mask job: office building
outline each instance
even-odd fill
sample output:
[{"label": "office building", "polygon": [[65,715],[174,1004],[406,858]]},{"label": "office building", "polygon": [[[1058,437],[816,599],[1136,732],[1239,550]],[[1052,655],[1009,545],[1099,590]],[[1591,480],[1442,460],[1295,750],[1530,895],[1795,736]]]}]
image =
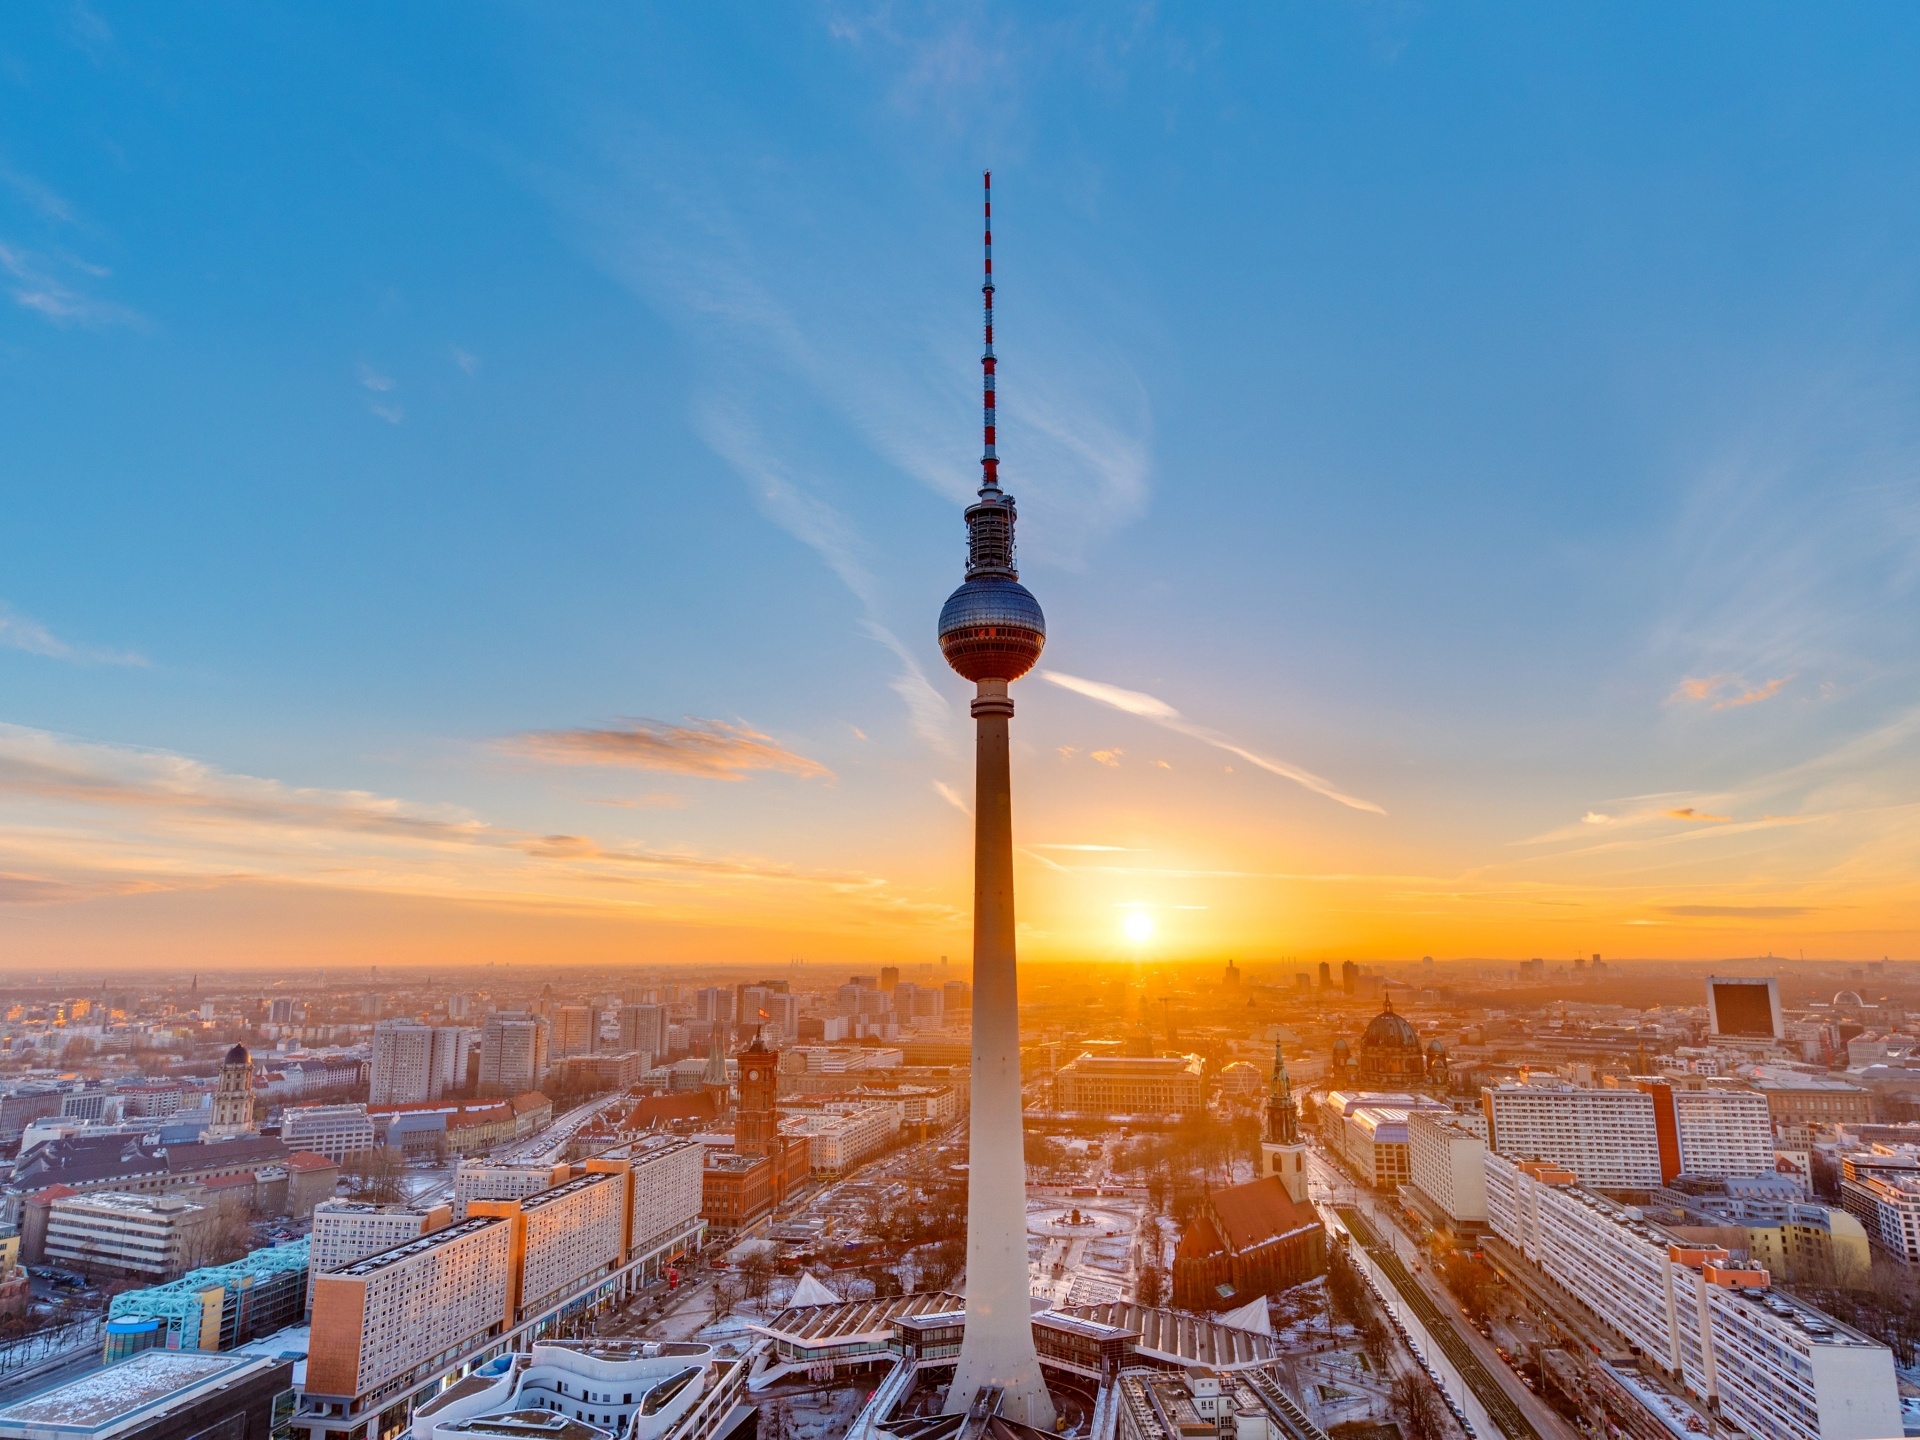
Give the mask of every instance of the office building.
[{"label": "office building", "polygon": [[300,1321],[306,1306],[309,1242],[305,1239],[255,1250],[230,1264],[194,1269],[173,1282],[114,1295],[109,1306],[103,1358],[108,1365],[146,1349],[226,1351]]},{"label": "office building", "polygon": [[789,1114],[780,1124],[783,1135],[805,1140],[812,1174],[826,1176],[840,1176],[896,1141],[901,1127],[901,1107],[863,1102],[830,1102],[815,1110]]},{"label": "office building", "polygon": [[311,1301],[312,1277],[342,1269],[355,1262],[451,1224],[454,1217],[451,1205],[420,1206],[331,1200],[315,1206],[310,1237],[310,1276],[307,1286],[307,1302]]},{"label": "office building", "polygon": [[429,1088],[427,1101],[437,1101],[450,1094],[465,1092],[468,1088],[471,1053],[478,1034],[465,1026],[451,1025],[434,1027]]},{"label": "office building", "polygon": [[1412,1172],[1408,1117],[1416,1110],[1427,1109],[1450,1113],[1444,1104],[1429,1097],[1408,1093],[1337,1090],[1330,1091],[1319,1110],[1321,1133],[1329,1148],[1366,1185],[1388,1189],[1409,1182]]},{"label": "office building", "polygon": [[546,1018],[522,1012],[498,1012],[487,1017],[483,1026],[479,1081],[481,1095],[514,1095],[537,1090],[548,1071],[549,1025]]},{"label": "office building", "polygon": [[694,997],[694,1017],[697,1022],[710,1026],[726,1026],[731,1024],[734,1018],[734,992],[726,987],[711,986],[696,990]]},{"label": "office building", "polygon": [[1483,1117],[1457,1115],[1445,1110],[1415,1110],[1408,1115],[1409,1165],[1414,1204],[1436,1225],[1460,1233],[1484,1229],[1488,1220],[1484,1170],[1486,1148]]},{"label": "office building", "polygon": [[1487,1121],[1489,1150],[1514,1159],[1544,1161],[1574,1170],[1591,1189],[1649,1190],[1661,1184],[1662,1176],[1653,1097],[1638,1089],[1584,1089],[1561,1083],[1502,1084],[1481,1090],[1482,1111]]},{"label": "office building", "polygon": [[63,1196],[52,1201],[48,1211],[44,1250],[47,1263],[75,1268],[87,1274],[155,1281],[170,1281],[194,1266],[202,1256],[205,1233],[215,1218],[214,1208],[171,1194],[137,1194],[107,1191]]},{"label": "office building", "polygon": [[1753,1435],[1776,1440],[1875,1440],[1901,1433],[1900,1407],[1890,1350],[1819,1311],[1770,1290],[1768,1272],[1735,1261],[1726,1249],[1675,1235],[1645,1220],[1643,1213],[1580,1187],[1573,1172],[1556,1166],[1489,1153],[1484,1164],[1491,1231],[1639,1352],[1643,1363],[1659,1367],[1697,1399]]},{"label": "office building", "polygon": [[375,1105],[419,1103],[432,1098],[433,1052],[434,1030],[429,1026],[405,1019],[380,1020],[375,1026],[373,1037],[369,1103]]},{"label": "office building", "polygon": [[1153,1057],[1082,1054],[1061,1068],[1054,1076],[1054,1103],[1056,1110],[1075,1114],[1114,1117],[1134,1115],[1175,1116],[1195,1114],[1204,1106],[1204,1076],[1200,1057],[1189,1055]]},{"label": "office building", "polygon": [[278,1433],[293,1403],[292,1361],[267,1356],[153,1349],[0,1406],[0,1440],[201,1440],[267,1440]]},{"label": "office building", "polygon": [[1771,978],[1738,978],[1709,976],[1705,982],[1709,1015],[1710,1035],[1739,1041],[1762,1042],[1779,1040],[1785,1033],[1777,981]]},{"label": "office building", "polygon": [[282,1114],[283,1143],[295,1149],[312,1152],[340,1164],[352,1155],[373,1149],[376,1141],[373,1122],[365,1105],[354,1104],[288,1108]]}]

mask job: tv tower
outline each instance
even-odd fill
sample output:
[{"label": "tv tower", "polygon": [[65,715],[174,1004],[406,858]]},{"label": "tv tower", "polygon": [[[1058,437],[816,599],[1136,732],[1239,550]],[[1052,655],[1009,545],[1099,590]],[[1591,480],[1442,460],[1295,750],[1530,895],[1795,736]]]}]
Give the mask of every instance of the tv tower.
[{"label": "tv tower", "polygon": [[966,1328],[946,1406],[948,1413],[966,1413],[983,1387],[1001,1389],[1000,1415],[1039,1428],[1052,1428],[1055,1411],[1041,1374],[1032,1335],[1025,1206],[1025,1173],[1018,1029],[1008,724],[1014,712],[1008,684],[1032,669],[1044,645],[1046,623],[1037,601],[1018,581],[1014,549],[1015,502],[1000,489],[997,470],[990,181],[985,175],[984,444],[979,499],[966,510],[968,557],[964,583],[948,598],[939,617],[939,644],[953,669],[976,684],[976,822]]}]

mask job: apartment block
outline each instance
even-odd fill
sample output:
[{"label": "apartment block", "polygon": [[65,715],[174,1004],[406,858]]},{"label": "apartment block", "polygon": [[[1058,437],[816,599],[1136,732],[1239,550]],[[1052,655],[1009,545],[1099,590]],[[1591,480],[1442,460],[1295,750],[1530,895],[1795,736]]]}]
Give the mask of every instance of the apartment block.
[{"label": "apartment block", "polygon": [[450,1361],[477,1348],[479,1343],[511,1328],[513,1225],[496,1217],[474,1217],[378,1253],[315,1280],[312,1337],[305,1386],[307,1404],[325,1415],[365,1414],[402,1395]]},{"label": "apartment block", "polygon": [[1641,1353],[1643,1362],[1663,1368],[1692,1395],[1753,1435],[1782,1440],[1874,1440],[1900,1433],[1900,1409],[1891,1351],[1811,1307],[1772,1292],[1767,1272],[1733,1260],[1725,1249],[1688,1240],[1647,1221],[1639,1208],[1622,1206],[1577,1185],[1574,1173],[1555,1165],[1488,1154],[1484,1165],[1491,1230]]},{"label": "apartment block", "polygon": [[550,1030],[547,1018],[522,1012],[498,1012],[485,1018],[478,1080],[482,1095],[515,1095],[535,1090],[546,1077],[548,1066]]},{"label": "apartment block", "polygon": [[662,1063],[667,1056],[667,1033],[668,1017],[666,1007],[655,1004],[625,1004],[619,1011],[619,1047],[622,1051],[643,1053],[651,1057],[651,1064]]},{"label": "apartment block", "polygon": [[664,1136],[636,1143],[627,1150],[632,1177],[632,1251],[639,1255],[661,1247],[697,1221],[702,1207],[704,1148],[695,1140]]},{"label": "apartment block", "polygon": [[1482,1109],[1488,1123],[1488,1149],[1510,1159],[1546,1162],[1573,1170],[1592,1189],[1650,1190],[1663,1182],[1653,1097],[1639,1089],[1582,1089],[1566,1084],[1503,1084],[1481,1090]]},{"label": "apartment block", "polygon": [[416,1206],[336,1200],[321,1203],[314,1208],[306,1302],[311,1305],[314,1279],[453,1223],[453,1213],[451,1205]]},{"label": "apartment block", "polygon": [[1388,1189],[1411,1180],[1409,1118],[1415,1110],[1428,1109],[1450,1114],[1445,1105],[1428,1097],[1404,1093],[1332,1090],[1320,1108],[1322,1134],[1328,1145],[1366,1184]]},{"label": "apartment block", "polygon": [[351,1155],[373,1149],[375,1144],[374,1124],[364,1104],[288,1108],[283,1113],[282,1140],[290,1149],[318,1154],[338,1164]]},{"label": "apartment block", "polygon": [[1909,1263],[1920,1262],[1920,1158],[1893,1153],[1877,1145],[1872,1152],[1841,1157],[1841,1204],[1847,1212],[1858,1219],[1872,1241],[1891,1254]]},{"label": "apartment block", "polygon": [[1461,1116],[1446,1111],[1421,1109],[1410,1112],[1407,1117],[1411,1185],[1435,1213],[1435,1218],[1453,1230],[1484,1228],[1488,1219],[1484,1164],[1486,1149],[1483,1117]]},{"label": "apartment block", "polygon": [[586,1161],[588,1173],[521,1199],[471,1201],[467,1208],[468,1217],[493,1216],[509,1221],[512,1238],[512,1262],[515,1276],[509,1307],[515,1323],[537,1314],[567,1294],[623,1266],[630,1237],[628,1192],[631,1181],[625,1161]]},{"label": "apartment block", "polygon": [[1682,1175],[1704,1179],[1751,1178],[1775,1174],[1773,1125],[1767,1098],[1756,1091],[1720,1086],[1677,1086],[1665,1078],[1637,1078],[1632,1086],[1651,1097],[1654,1107],[1654,1125],[1662,1179],[1669,1182]]},{"label": "apartment block", "polygon": [[592,1007],[582,1004],[556,1006],[551,1013],[550,1059],[589,1054],[596,1048],[597,1017]]},{"label": "apartment block", "polygon": [[47,1263],[74,1267],[88,1273],[168,1282],[200,1261],[200,1238],[215,1214],[210,1206],[193,1203],[175,1194],[139,1194],[109,1191],[68,1195],[53,1201],[48,1212],[44,1251]]},{"label": "apartment block", "polygon": [[475,1200],[517,1200],[562,1183],[570,1177],[570,1167],[565,1164],[531,1165],[501,1165],[475,1160],[462,1162],[456,1170],[452,1208],[456,1219],[466,1219],[468,1205]]}]

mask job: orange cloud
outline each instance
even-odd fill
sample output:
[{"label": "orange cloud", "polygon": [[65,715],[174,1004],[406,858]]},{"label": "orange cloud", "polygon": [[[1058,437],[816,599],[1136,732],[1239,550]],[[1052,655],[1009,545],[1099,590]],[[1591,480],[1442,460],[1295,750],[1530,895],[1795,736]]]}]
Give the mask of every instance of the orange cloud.
[{"label": "orange cloud", "polygon": [[1669,809],[1663,813],[1667,818],[1700,823],[1731,823],[1731,817],[1701,812],[1692,806]]},{"label": "orange cloud", "polygon": [[1667,703],[1709,703],[1712,710],[1722,710],[1758,703],[1774,697],[1795,677],[1790,675],[1769,680],[1759,685],[1750,685],[1743,677],[1731,672],[1722,672],[1709,676],[1684,678],[1669,696]]},{"label": "orange cloud", "polygon": [[1102,765],[1111,768],[1118,768],[1124,750],[1116,749],[1101,750],[1092,752],[1090,758]]},{"label": "orange cloud", "polygon": [[690,718],[685,725],[676,726],[649,719],[636,719],[618,727],[528,732],[503,743],[516,754],[549,763],[612,766],[660,770],[710,779],[739,780],[749,771],[772,770],[808,778],[832,774],[821,763],[782,747],[768,736],[747,727],[721,721]]}]

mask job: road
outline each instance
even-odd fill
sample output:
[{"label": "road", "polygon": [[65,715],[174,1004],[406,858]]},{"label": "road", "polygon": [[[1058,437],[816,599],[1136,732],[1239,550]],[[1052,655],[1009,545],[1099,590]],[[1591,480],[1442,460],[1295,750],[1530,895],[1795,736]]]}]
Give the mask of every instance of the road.
[{"label": "road", "polygon": [[1446,1354],[1445,1358],[1504,1434],[1529,1440],[1581,1440],[1577,1432],[1526,1385],[1464,1315],[1454,1297],[1434,1278],[1417,1243],[1406,1233],[1396,1207],[1354,1181],[1317,1149],[1310,1151],[1311,1180],[1317,1198],[1365,1217],[1360,1225],[1348,1224],[1375,1259]]}]

